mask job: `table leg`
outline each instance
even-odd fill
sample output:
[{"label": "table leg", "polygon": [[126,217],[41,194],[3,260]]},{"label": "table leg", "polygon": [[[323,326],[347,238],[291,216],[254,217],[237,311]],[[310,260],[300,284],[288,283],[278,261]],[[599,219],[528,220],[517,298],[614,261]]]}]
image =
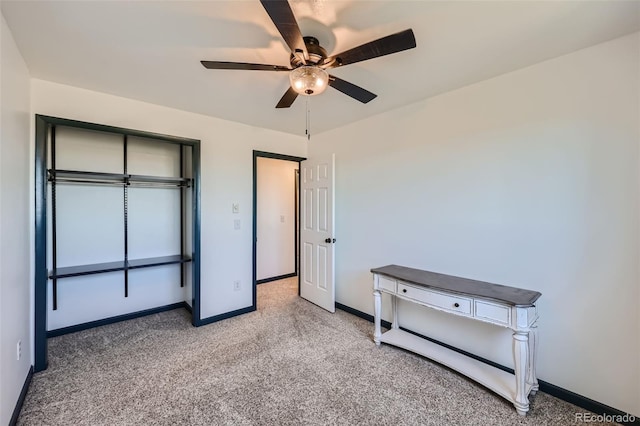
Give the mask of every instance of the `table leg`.
[{"label": "table leg", "polygon": [[526,384],[529,356],[529,346],[528,342],[529,338],[529,331],[515,331],[513,334],[513,347],[514,365],[516,385],[516,389],[514,405],[518,414],[524,416],[529,410],[529,402],[526,391],[527,383]]},{"label": "table leg", "polygon": [[392,329],[398,329],[399,327],[398,318],[398,314],[397,303],[398,299],[394,294],[392,297],[392,316],[393,320],[392,325]]},{"label": "table leg", "polygon": [[376,289],[374,292],[374,341],[376,345],[380,345],[381,331],[381,295],[380,291]]},{"label": "table leg", "polygon": [[533,325],[530,330],[529,335],[529,354],[527,374],[527,383],[531,385],[531,389],[530,394],[533,395],[538,391],[539,387],[536,371],[537,354],[538,338],[538,333],[537,326]]}]

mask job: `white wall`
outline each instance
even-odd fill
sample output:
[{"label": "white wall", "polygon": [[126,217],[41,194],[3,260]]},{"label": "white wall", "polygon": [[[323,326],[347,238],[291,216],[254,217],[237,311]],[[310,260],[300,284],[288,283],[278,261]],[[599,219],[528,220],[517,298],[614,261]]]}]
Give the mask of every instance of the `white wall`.
[{"label": "white wall", "polygon": [[[305,156],[307,145],[305,138],[258,128],[137,101],[40,80],[32,79],[32,112],[35,113],[191,138],[201,139],[201,212],[202,216],[201,245],[201,283],[202,317],[208,317],[252,305],[252,193],[253,149],[297,156]],[[232,214],[232,203],[240,203],[240,214]],[[233,283],[236,279],[241,282],[241,291],[233,291]],[[241,230],[234,230],[234,219],[241,219]]]},{"label": "white wall", "polygon": [[[30,75],[3,16],[1,22],[1,62],[0,171],[0,424],[8,424],[31,365],[30,317],[30,263],[31,255],[29,235],[31,230],[30,211],[32,181],[29,173],[30,155]],[[17,343],[20,339],[22,343],[22,357],[17,361]]]},{"label": "white wall", "polygon": [[[337,301],[370,314],[373,310],[371,268],[392,263],[540,291],[540,339],[539,378],[627,412],[640,416],[639,249],[639,173],[640,107],[639,33],[589,48],[373,117],[314,137],[309,144],[309,158],[336,152],[336,259]],[[510,332],[464,319],[402,305],[401,325],[506,365],[512,365]]]},{"label": "white wall", "polygon": [[257,162],[257,279],[260,280],[295,273],[295,172],[298,168],[298,162],[259,157]]}]

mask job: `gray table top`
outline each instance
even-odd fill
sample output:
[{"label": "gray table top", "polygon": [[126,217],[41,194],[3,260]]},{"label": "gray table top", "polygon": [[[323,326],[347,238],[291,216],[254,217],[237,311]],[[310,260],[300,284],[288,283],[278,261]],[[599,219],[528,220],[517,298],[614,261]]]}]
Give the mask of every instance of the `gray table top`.
[{"label": "gray table top", "polygon": [[397,265],[389,265],[387,266],[371,269],[372,273],[383,275],[409,283],[437,290],[442,290],[468,296],[489,299],[515,306],[533,306],[535,302],[541,295],[539,292],[469,279],[426,271]]}]

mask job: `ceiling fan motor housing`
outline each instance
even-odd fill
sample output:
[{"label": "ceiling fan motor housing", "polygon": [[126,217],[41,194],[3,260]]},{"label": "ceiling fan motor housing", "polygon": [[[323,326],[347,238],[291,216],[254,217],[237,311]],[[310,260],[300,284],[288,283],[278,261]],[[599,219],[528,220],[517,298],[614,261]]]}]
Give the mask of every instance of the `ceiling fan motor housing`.
[{"label": "ceiling fan motor housing", "polygon": [[[328,56],[326,51],[319,43],[318,39],[314,37],[310,36],[303,37],[305,44],[309,57],[306,65],[310,64],[317,65],[322,64],[327,57]],[[297,55],[294,53],[292,53],[290,59],[291,66],[295,68],[306,64],[301,57],[303,55]]]}]

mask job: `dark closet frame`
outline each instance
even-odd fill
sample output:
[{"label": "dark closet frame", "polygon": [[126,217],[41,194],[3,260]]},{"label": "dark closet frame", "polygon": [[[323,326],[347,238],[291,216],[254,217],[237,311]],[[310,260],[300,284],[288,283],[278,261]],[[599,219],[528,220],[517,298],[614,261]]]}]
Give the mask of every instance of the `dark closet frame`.
[{"label": "dark closet frame", "polygon": [[[260,284],[295,276],[299,274],[298,258],[300,237],[299,233],[298,224],[299,208],[296,212],[294,226],[296,230],[294,233],[294,243],[295,247],[294,254],[294,264],[296,269],[294,273],[266,279],[262,280],[257,280],[257,166],[258,158],[266,158],[297,162],[299,169],[301,164],[307,158],[255,150],[253,152],[253,197],[252,228],[253,235],[252,244],[252,266],[253,310],[257,309],[257,285]],[[298,183],[297,206],[299,207],[300,197],[300,174],[298,174]],[[298,279],[298,295],[299,293],[299,277]]]},{"label": "dark closet frame", "polygon": [[[124,297],[128,295],[127,277],[128,270],[170,264],[181,264],[181,287],[184,286],[184,262],[192,262],[192,302],[191,307],[185,302],[104,319],[66,328],[64,332],[69,332],[137,317],[165,310],[184,307],[191,311],[193,326],[203,325],[200,310],[200,150],[200,140],[192,139],[42,115],[35,115],[35,235],[34,352],[35,356],[34,371],[41,371],[47,368],[47,338],[63,332],[53,333],[47,332],[47,296],[48,282],[52,279],[53,303],[56,310],[56,289],[57,279],[112,271],[124,271],[125,275]],[[74,267],[56,268],[56,244],[52,245],[53,255],[53,270],[47,271],[47,182],[52,181],[52,220],[55,225],[55,183],[57,179],[70,179],[77,182],[85,178],[89,182],[101,181],[124,186],[125,249],[123,261]],[[145,259],[129,260],[127,250],[127,189],[130,182],[175,185],[181,187],[188,185],[192,186],[192,239],[191,255],[184,254],[189,248],[185,247],[184,228],[181,229],[181,255]],[[82,129],[119,135],[123,136],[124,160],[124,174],[80,172],[55,169],[55,126]],[[176,144],[180,146],[180,158],[181,178],[160,178],[149,176],[127,175],[126,162],[127,138],[130,136],[156,140],[160,143]],[[183,178],[183,157],[185,149],[191,149],[192,179]],[[181,190],[181,224],[184,224],[184,191]],[[52,148],[51,153],[52,170],[47,170],[49,151],[49,140]],[[56,237],[54,224],[52,235],[54,242]]]}]

